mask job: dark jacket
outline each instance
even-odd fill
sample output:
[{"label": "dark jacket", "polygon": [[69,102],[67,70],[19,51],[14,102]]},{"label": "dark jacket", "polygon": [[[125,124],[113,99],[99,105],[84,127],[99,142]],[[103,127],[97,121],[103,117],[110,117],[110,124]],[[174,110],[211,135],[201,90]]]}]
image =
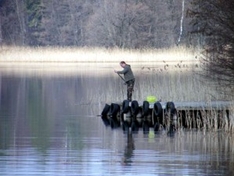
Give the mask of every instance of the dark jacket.
[{"label": "dark jacket", "polygon": [[134,80],[135,78],[131,69],[131,66],[126,64],[123,70],[121,71],[117,71],[118,74],[123,74],[124,76],[125,82],[127,82],[131,80]]}]

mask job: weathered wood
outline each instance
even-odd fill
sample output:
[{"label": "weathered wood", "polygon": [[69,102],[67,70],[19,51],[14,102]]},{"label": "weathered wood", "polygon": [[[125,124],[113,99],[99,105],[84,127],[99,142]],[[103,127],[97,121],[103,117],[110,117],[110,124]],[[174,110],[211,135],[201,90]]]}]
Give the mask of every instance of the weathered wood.
[{"label": "weathered wood", "polygon": [[226,110],[231,108],[232,106],[233,108],[234,102],[230,101],[212,101],[210,102],[174,102],[175,106],[177,110],[188,110],[192,109],[191,110],[195,109],[208,110],[214,109],[221,110]]}]

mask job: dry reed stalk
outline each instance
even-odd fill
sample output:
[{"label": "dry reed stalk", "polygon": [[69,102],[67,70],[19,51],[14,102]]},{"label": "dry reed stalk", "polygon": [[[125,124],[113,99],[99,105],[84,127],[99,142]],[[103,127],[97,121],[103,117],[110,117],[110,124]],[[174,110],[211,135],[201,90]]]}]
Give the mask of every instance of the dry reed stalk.
[{"label": "dry reed stalk", "polygon": [[229,107],[229,131],[233,133],[234,131],[234,106],[230,106],[232,107]]},{"label": "dry reed stalk", "polygon": [[223,111],[222,115],[224,116],[222,116],[223,120],[223,128],[226,130],[224,131],[228,131],[229,122],[227,121],[229,121],[228,118],[229,118],[226,111]]},{"label": "dry reed stalk", "polygon": [[186,125],[190,130],[192,127],[191,122],[192,124],[191,119],[191,115],[189,110],[186,110],[185,112],[185,116],[186,120],[185,118]]},{"label": "dry reed stalk", "polygon": [[177,114],[178,112],[178,117],[177,115],[178,119],[177,121],[178,127],[178,129],[183,128],[183,124],[182,117],[183,119],[182,112],[183,111],[178,111]]},{"label": "dry reed stalk", "polygon": [[182,128],[185,127],[188,129],[200,129],[212,131],[223,130],[228,131],[232,130],[233,126],[233,124],[230,124],[229,116],[228,115],[226,111],[226,109],[218,109],[211,107],[207,109],[203,108],[204,109],[196,109],[198,108],[183,110],[178,110],[178,118],[177,120],[178,128]]}]

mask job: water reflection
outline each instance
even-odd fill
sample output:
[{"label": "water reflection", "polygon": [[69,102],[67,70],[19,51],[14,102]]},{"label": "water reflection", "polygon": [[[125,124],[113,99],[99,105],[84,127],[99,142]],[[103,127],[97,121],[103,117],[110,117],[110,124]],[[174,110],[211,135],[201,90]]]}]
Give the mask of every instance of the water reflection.
[{"label": "water reflection", "polygon": [[133,152],[135,148],[133,137],[132,133],[130,131],[127,135],[127,140],[126,145],[124,149],[124,155],[122,160],[122,164],[125,165],[131,165],[132,162]]},{"label": "water reflection", "polygon": [[[112,130],[104,125],[100,117],[96,117],[102,110],[106,102],[122,100],[121,93],[122,88],[119,80],[110,74],[105,76],[88,76],[84,74],[79,74],[71,76],[41,76],[9,75],[0,76],[0,175],[108,175],[221,175],[233,175],[234,154],[233,156],[234,142],[232,135],[222,131],[196,131],[190,130],[186,131],[182,129],[175,133],[173,138],[168,136],[166,131],[158,134],[150,133],[145,136],[141,129],[137,134],[125,133],[120,129]],[[155,78],[151,75],[145,79],[147,75],[138,75],[139,79],[147,85],[151,85],[153,81],[161,76]],[[143,91],[142,86],[135,94],[135,98],[141,98],[155,88],[149,86],[144,95],[139,95]]]}]

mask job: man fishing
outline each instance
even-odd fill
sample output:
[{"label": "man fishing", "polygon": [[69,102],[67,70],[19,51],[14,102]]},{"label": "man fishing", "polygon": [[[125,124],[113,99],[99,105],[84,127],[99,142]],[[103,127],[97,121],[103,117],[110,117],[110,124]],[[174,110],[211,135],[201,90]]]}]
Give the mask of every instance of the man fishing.
[{"label": "man fishing", "polygon": [[[131,69],[131,66],[127,64],[126,63],[125,61],[122,61],[121,60],[120,65],[123,69],[122,71],[118,71],[114,70],[115,74],[116,72],[125,82],[127,86],[127,99],[130,101],[132,101],[132,94],[134,86],[135,80],[135,78]],[[124,76],[124,80],[120,75],[119,74],[123,74]]]}]

